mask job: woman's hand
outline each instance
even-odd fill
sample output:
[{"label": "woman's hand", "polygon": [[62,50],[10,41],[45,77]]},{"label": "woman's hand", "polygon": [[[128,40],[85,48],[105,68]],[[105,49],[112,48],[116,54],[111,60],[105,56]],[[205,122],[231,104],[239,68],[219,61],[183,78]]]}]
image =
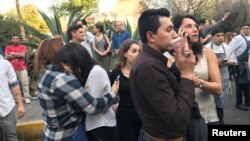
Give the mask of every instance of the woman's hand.
[{"label": "woman's hand", "polygon": [[112,105],[111,107],[114,112],[116,112],[119,106],[119,103]]},{"label": "woman's hand", "polygon": [[118,95],[119,85],[119,80],[115,80],[114,84],[112,86],[112,91],[117,95]]}]

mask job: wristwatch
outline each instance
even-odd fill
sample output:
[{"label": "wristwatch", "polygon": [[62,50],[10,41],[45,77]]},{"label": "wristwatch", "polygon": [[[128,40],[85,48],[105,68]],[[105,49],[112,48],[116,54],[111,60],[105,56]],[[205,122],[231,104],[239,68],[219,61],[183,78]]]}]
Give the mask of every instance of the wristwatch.
[{"label": "wristwatch", "polygon": [[200,79],[199,88],[203,88],[204,84],[204,80]]}]

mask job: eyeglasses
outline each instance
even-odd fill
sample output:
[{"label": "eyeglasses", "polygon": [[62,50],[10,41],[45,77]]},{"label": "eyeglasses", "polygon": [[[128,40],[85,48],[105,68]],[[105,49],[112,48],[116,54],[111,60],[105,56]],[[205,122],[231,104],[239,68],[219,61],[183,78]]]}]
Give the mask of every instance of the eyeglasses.
[{"label": "eyeglasses", "polygon": [[250,27],[244,27],[241,29],[245,30],[246,29],[250,29]]}]

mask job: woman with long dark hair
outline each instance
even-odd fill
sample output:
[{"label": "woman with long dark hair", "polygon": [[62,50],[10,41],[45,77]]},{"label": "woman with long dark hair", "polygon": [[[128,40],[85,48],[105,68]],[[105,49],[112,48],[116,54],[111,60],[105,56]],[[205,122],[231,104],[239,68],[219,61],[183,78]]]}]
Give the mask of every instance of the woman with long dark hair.
[{"label": "woman with long dark hair", "polygon": [[216,57],[212,49],[208,48],[204,48],[201,42],[197,26],[196,19],[190,15],[182,16],[175,17],[173,23],[174,23],[174,27],[177,31],[180,36],[187,36],[188,43],[189,47],[193,52],[196,58],[196,65],[194,71],[195,75],[193,79],[196,87],[195,90],[195,100],[194,104],[192,108],[192,112],[190,121],[187,132],[187,141],[203,141],[207,140],[207,128],[205,123],[209,124],[217,124],[219,120],[216,111],[213,95],[220,95],[222,91],[221,81],[220,74]]},{"label": "woman with long dark hair", "polygon": [[138,141],[139,134],[141,126],[141,121],[136,111],[132,100],[130,88],[129,83],[129,77],[131,69],[132,64],[134,60],[137,56],[140,51],[140,48],[137,42],[132,40],[125,40],[120,46],[118,53],[116,65],[116,68],[111,71],[110,76],[111,83],[114,83],[116,78],[119,77],[120,81],[119,91],[118,91],[120,99],[119,104],[114,107],[116,111],[117,123],[118,130],[119,136],[119,141]]},{"label": "woman with long dark hair", "polygon": [[104,29],[103,25],[98,23],[93,26],[93,32],[95,36],[95,40],[92,44],[94,50],[96,54],[96,57],[95,57],[98,62],[101,63],[106,70],[109,71],[110,58],[110,54],[111,44],[110,44],[108,36],[104,33]]},{"label": "woman with long dark hair", "polygon": [[[111,87],[107,72],[95,62],[86,49],[81,46],[80,44],[71,42],[67,44],[61,48],[58,54],[60,62],[64,66],[65,70],[75,75],[87,91],[95,98],[104,96],[103,94],[111,92]],[[85,126],[86,128],[87,134],[89,141],[100,141],[98,140],[107,141],[116,141],[116,137],[114,133],[115,131],[116,121],[115,114],[111,107],[106,110],[100,113],[94,115],[86,114]],[[117,83],[118,81],[114,82]]]}]

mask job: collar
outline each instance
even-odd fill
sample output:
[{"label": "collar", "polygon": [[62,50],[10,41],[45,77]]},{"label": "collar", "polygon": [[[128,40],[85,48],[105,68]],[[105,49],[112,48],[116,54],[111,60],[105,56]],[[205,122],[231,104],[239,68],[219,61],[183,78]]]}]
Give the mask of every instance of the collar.
[{"label": "collar", "polygon": [[[124,28],[120,33],[121,34],[125,32]],[[117,32],[115,33],[119,35],[119,32]]]},{"label": "collar", "polygon": [[148,54],[152,57],[156,59],[161,61],[162,63],[167,64],[167,59],[163,54],[158,52],[154,49],[148,45],[147,44],[143,44],[142,51],[142,52],[146,52]]},{"label": "collar", "polygon": [[62,71],[61,68],[58,67],[54,65],[50,64],[46,65],[45,68],[46,70],[57,71]]}]

